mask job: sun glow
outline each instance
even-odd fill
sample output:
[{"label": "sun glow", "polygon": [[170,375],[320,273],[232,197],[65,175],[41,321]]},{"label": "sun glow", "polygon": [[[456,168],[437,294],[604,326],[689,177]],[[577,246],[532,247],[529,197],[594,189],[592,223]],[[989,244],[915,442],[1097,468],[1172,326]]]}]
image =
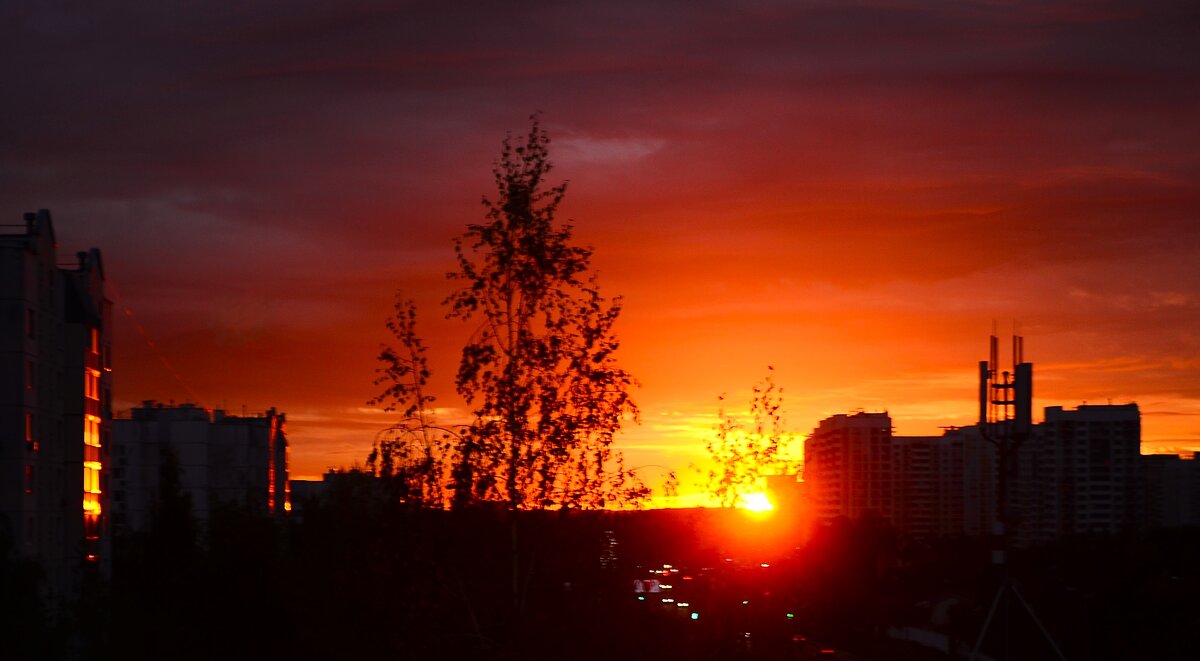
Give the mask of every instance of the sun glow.
[{"label": "sun glow", "polygon": [[740,502],[740,507],[753,512],[763,513],[775,510],[774,506],[766,494],[760,492],[745,495]]}]

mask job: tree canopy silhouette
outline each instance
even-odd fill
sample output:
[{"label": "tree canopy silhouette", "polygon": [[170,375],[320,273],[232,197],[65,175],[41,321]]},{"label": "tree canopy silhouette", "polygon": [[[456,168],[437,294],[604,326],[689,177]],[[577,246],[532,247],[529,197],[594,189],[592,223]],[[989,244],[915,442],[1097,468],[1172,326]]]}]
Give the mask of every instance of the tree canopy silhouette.
[{"label": "tree canopy silhouette", "polygon": [[[477,325],[462,351],[455,387],[471,409],[472,419],[457,431],[439,430],[424,415],[431,400],[423,388],[430,373],[425,363],[423,344],[416,338],[413,305],[401,300],[389,325],[400,346],[383,348],[378,383],[388,386],[372,403],[387,402],[391,410],[404,410],[411,437],[396,445],[377,444],[371,460],[395,475],[399,466],[418,467],[424,460],[427,472],[453,489],[453,502],[499,501],[511,510],[550,508],[596,508],[644,501],[650,491],[625,467],[620,453],[613,446],[613,437],[627,419],[636,420],[638,409],[629,395],[637,381],[615,361],[619,342],[613,329],[621,311],[621,297],[605,298],[590,267],[591,249],[572,243],[572,226],[554,219],[568,184],[546,182],[552,167],[548,150],[550,140],[534,114],[529,134],[519,139],[507,136],[494,169],[495,198],[484,197],[485,221],[471,224],[455,242],[458,269],[447,276],[459,287],[446,298],[447,316]],[[415,437],[420,441],[417,452],[405,451]]]},{"label": "tree canopy silhouette", "polygon": [[438,427],[430,410],[436,398],[428,392],[428,381],[431,375],[426,354],[426,348],[416,331],[416,307],[414,302],[397,292],[393,313],[386,325],[398,344],[382,346],[378,358],[382,365],[378,369],[375,384],[385,386],[384,391],[367,403],[384,406],[385,411],[401,411],[401,421],[381,431],[367,460],[367,466],[374,475],[384,478],[394,487],[400,500],[420,507],[443,507],[452,502],[452,472],[457,454],[456,441],[462,441],[462,434],[451,429]]},{"label": "tree canopy silhouette", "polygon": [[788,459],[788,451],[795,437],[786,430],[782,415],[783,389],[775,384],[773,376],[774,368],[769,366],[767,376],[754,387],[749,407],[749,425],[738,418],[727,414],[723,404],[718,413],[719,420],[713,437],[707,441],[705,447],[712,466],[702,473],[709,493],[722,507],[735,507],[746,495],[764,491],[763,478],[768,475],[796,472],[796,462]]}]

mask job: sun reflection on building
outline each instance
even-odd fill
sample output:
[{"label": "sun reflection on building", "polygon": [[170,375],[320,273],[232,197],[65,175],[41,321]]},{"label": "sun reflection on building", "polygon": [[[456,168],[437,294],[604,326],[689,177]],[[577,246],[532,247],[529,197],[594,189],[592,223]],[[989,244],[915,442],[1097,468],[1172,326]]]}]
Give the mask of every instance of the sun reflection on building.
[{"label": "sun reflection on building", "polygon": [[111,303],[106,297],[106,280],[99,250],[75,253],[74,259],[62,264],[49,211],[25,214],[21,232],[0,234],[0,300],[5,301],[11,313],[1,315],[4,364],[19,376],[17,388],[0,390],[0,434],[24,439],[24,444],[0,455],[0,482],[18,484],[22,488],[0,491],[0,518],[6,518],[17,556],[36,562],[44,574],[46,593],[54,600],[68,600],[78,594],[85,569],[106,576],[111,560],[107,515],[106,468],[111,412]]}]

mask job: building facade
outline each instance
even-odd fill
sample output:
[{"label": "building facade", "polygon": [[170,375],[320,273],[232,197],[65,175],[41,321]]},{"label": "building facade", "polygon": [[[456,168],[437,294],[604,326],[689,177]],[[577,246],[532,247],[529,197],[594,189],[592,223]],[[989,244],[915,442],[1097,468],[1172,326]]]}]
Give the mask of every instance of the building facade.
[{"label": "building facade", "polygon": [[893,436],[890,418],[886,413],[858,413],[849,415],[836,415],[823,421],[805,444],[805,483],[810,505],[818,522],[828,522],[838,517],[858,518],[869,512],[889,522],[900,534],[916,537],[928,537],[988,534],[996,517],[996,449],[982,439],[977,427],[950,428],[941,436]]},{"label": "building facade", "polygon": [[[1030,546],[1081,532],[1110,534],[1141,527],[1192,525],[1200,508],[1200,463],[1173,457],[1140,456],[1140,414],[1136,404],[1096,406],[1084,405],[1072,410],[1046,407],[1044,423],[1036,424],[1015,452],[1008,487],[1010,533],[1016,546]],[[838,517],[860,518],[869,512],[886,520],[901,534],[917,537],[964,536],[982,537],[991,534],[999,515],[999,449],[978,426],[948,429],[942,436],[894,437],[887,413],[857,414],[828,417],[814,431],[805,446],[805,481],[810,507],[817,522],[828,522]]]},{"label": "building facade", "polygon": [[203,528],[214,507],[222,505],[244,506],[260,514],[281,515],[290,509],[287,461],[286,416],[273,408],[260,415],[240,416],[229,415],[223,410],[208,410],[191,404],[169,405],[148,401],[131,411],[129,417],[114,420],[112,464],[112,506],[114,526],[121,530],[142,531],[148,529],[164,470],[178,470],[183,491],[189,496],[194,516]]},{"label": "building facade", "polygon": [[1115,533],[1138,527],[1140,516],[1140,413],[1136,403],[1117,405],[1082,405],[1072,410],[1058,406],[1046,407],[1044,420],[1021,451],[1020,471],[1016,479],[1022,497],[1016,523],[1018,544],[1025,545],[1050,541],[1064,535],[1080,533]]},{"label": "building facade", "polygon": [[45,589],[52,598],[68,599],[77,594],[84,571],[94,570],[106,575],[110,562],[105,468],[111,425],[111,305],[104,292],[104,270],[99,250],[77,253],[75,263],[60,268],[57,242],[49,211],[26,214],[18,231],[0,234],[0,506],[0,525],[17,555],[36,561],[45,573]]},{"label": "building facade", "polygon": [[962,534],[973,537],[980,537],[993,533],[997,514],[999,459],[996,447],[985,440],[978,425],[947,429],[942,437],[948,445],[952,456],[961,458],[961,463],[957,460],[941,466],[943,473],[954,473],[953,477],[946,478],[961,488],[961,502],[957,504],[946,503],[942,507],[953,511],[956,518],[961,516],[961,529],[949,524],[941,528],[941,534],[952,535]]},{"label": "building facade", "polygon": [[1023,342],[1015,338],[1013,371],[999,371],[996,338],[992,337],[991,360],[979,363],[979,424],[947,429],[942,436],[894,436],[888,413],[839,414],[822,420],[805,444],[805,482],[810,510],[818,523],[844,516],[853,519],[872,514],[889,522],[900,534],[917,537],[994,535],[1006,528],[1008,537],[1016,546],[1029,546],[1080,533],[1110,534],[1153,525],[1187,525],[1200,509],[1197,464],[1174,458],[1144,458],[1140,453],[1141,437],[1140,414],[1137,404],[1079,406],[1076,410],[1055,406],[1045,408],[1043,422],[1034,425],[1032,413],[1033,365],[1022,360]]},{"label": "building facade", "polygon": [[869,513],[891,521],[893,514],[894,485],[893,481],[892,422],[887,412],[877,413],[858,412],[853,414],[838,414],[822,420],[806,441],[804,448],[804,479],[813,516],[817,522],[827,522],[840,517],[859,518]]},{"label": "building facade", "polygon": [[1193,452],[1189,458],[1184,458],[1177,455],[1142,455],[1140,462],[1140,471],[1142,494],[1142,525],[1147,529],[1189,526],[1200,526],[1200,452]]},{"label": "building facade", "polygon": [[953,460],[951,453],[946,452],[940,437],[925,436],[921,437],[893,437],[893,471],[892,482],[894,486],[892,525],[900,532],[916,536],[931,536],[939,527],[941,515],[948,514],[951,519],[957,518],[954,512],[942,512],[939,507],[943,485],[939,483],[939,467],[945,459]]}]

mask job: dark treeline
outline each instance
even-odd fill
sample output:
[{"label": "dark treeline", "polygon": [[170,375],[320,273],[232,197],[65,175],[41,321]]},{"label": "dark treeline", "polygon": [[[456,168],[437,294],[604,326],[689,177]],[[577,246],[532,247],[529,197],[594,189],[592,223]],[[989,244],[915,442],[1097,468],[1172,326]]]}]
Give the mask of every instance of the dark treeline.
[{"label": "dark treeline", "polygon": [[520,600],[514,600],[511,582],[511,518],[503,508],[477,508],[455,513],[409,507],[387,493],[387,483],[364,474],[348,473],[335,480],[323,498],[302,504],[303,515],[280,523],[232,506],[214,510],[203,544],[181,532],[192,524],[159,520],[147,534],[120,539],[111,587],[104,599],[104,625],[88,631],[87,657],[120,659],[283,658],[349,658],[384,655],[388,658],[619,658],[639,655],[665,643],[651,621],[641,624],[642,633],[628,627],[637,619],[617,566],[600,562],[615,516],[602,512],[528,512],[519,518]]},{"label": "dark treeline", "polygon": [[40,584],[44,577],[39,567],[33,562],[15,556],[13,539],[9,528],[0,521],[0,640],[6,658],[31,659],[57,658],[63,655],[65,647],[58,641],[63,637],[64,628],[56,625],[40,599]]},{"label": "dark treeline", "polygon": [[[783,512],[758,523],[736,510],[664,510],[640,512],[528,512],[519,517],[520,585],[514,599],[509,555],[512,543],[509,512],[484,508],[454,512],[414,509],[391,497],[376,479],[350,472],[291,520],[275,521],[232,506],[215,508],[203,534],[182,503],[164,496],[147,533],[116,538],[112,582],[90,582],[81,603],[68,614],[51,618],[36,607],[36,568],[8,561],[0,568],[5,634],[15,658],[149,659],[276,658],[377,658],[606,659],[620,658],[809,659],[826,647],[860,659],[946,659],[945,653],[888,638],[888,627],[908,626],[948,635],[952,645],[972,647],[999,581],[987,543],[969,540],[905,541],[878,521],[838,522],[799,547],[794,531],[780,530]],[[1182,529],[1121,537],[1079,538],[1013,554],[1012,578],[1069,659],[1195,659],[1200,618],[1200,529]],[[1012,659],[1055,658],[1031,621],[1014,602],[984,642],[984,653],[1003,659],[1005,630]],[[639,601],[631,585],[666,563],[679,573],[666,575],[686,609],[660,603],[661,592]]]}]

